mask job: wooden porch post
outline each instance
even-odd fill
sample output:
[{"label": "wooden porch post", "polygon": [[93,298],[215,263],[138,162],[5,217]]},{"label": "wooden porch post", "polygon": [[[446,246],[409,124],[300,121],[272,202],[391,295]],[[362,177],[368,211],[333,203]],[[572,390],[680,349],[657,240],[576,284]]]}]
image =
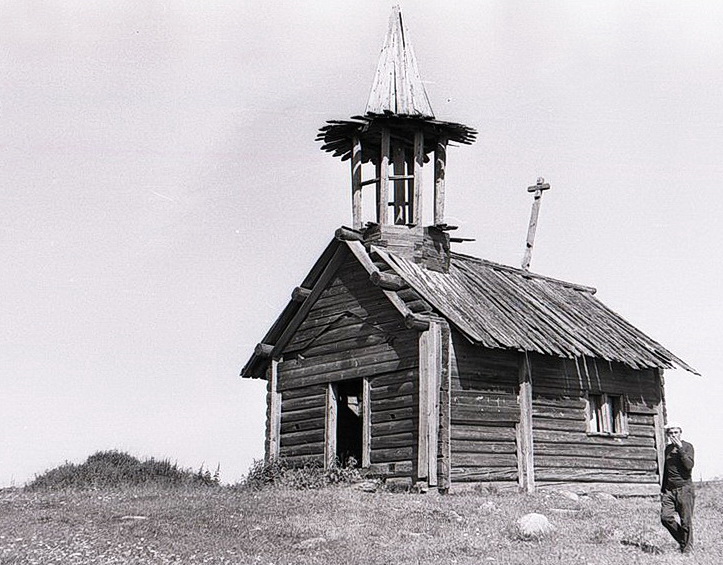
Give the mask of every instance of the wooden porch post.
[{"label": "wooden porch post", "polygon": [[271,358],[267,370],[267,374],[269,394],[269,415],[268,448],[266,455],[266,459],[267,463],[278,458],[280,449],[281,408],[281,394],[278,390],[278,361]]},{"label": "wooden porch post", "polygon": [[370,459],[371,441],[371,389],[369,377],[364,377],[362,381],[362,457],[361,466],[365,469],[369,468],[371,463]]},{"label": "wooden porch post", "polygon": [[437,465],[439,418],[439,389],[442,378],[442,334],[440,321],[430,321],[429,329],[420,333],[419,340],[419,417],[418,450],[418,478],[422,480],[426,479],[430,487],[438,485]]},{"label": "wooden porch post", "polygon": [[527,492],[532,493],[535,489],[533,435],[532,410],[532,396],[531,365],[527,353],[523,351],[519,372],[519,388],[520,422],[517,427],[518,460],[519,480],[520,487]]},{"label": "wooden porch post", "polygon": [[334,466],[336,462],[337,438],[338,393],[337,386],[333,383],[328,383],[327,387],[326,402],[325,435],[324,468],[328,469]]}]

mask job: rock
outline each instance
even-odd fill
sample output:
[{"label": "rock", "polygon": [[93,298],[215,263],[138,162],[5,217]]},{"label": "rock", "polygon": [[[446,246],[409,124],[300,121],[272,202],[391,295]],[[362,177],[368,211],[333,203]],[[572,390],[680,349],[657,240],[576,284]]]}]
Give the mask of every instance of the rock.
[{"label": "rock", "polygon": [[365,481],[355,484],[354,488],[363,492],[374,493],[378,490],[379,485],[378,481],[370,480],[369,481]]},{"label": "rock", "polygon": [[497,505],[493,502],[491,500],[487,500],[483,502],[482,502],[479,507],[480,510],[486,513],[493,513],[497,511]]},{"label": "rock", "polygon": [[521,539],[529,540],[533,540],[542,538],[554,531],[554,527],[544,515],[536,513],[530,513],[523,516],[517,520],[517,531]]},{"label": "rock", "polygon": [[326,543],[326,539],[322,537],[318,537],[314,538],[310,538],[297,543],[294,547],[298,549],[310,549],[319,545]]},{"label": "rock", "polygon": [[560,491],[559,495],[570,500],[574,502],[579,502],[579,495],[574,492],[565,490],[564,491]]},{"label": "rock", "polygon": [[615,496],[611,494],[603,492],[595,492],[590,494],[590,498],[600,501],[607,502],[613,502],[617,500]]},{"label": "rock", "polygon": [[385,484],[386,489],[390,492],[409,492],[412,487],[412,481],[410,477],[394,477],[386,479]]}]

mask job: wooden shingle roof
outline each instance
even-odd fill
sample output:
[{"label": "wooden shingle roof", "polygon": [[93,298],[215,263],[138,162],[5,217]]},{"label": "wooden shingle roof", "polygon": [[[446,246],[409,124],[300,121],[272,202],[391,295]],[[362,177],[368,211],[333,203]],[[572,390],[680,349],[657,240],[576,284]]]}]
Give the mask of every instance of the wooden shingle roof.
[{"label": "wooden shingle roof", "polygon": [[378,254],[443,317],[475,343],[490,348],[504,348],[570,358],[588,356],[621,363],[636,369],[678,367],[697,374],[696,370],[625,320],[595,297],[595,289],[538,275],[519,269],[455,253],[451,257],[449,273],[435,272],[385,251],[376,249]]},{"label": "wooden shingle roof", "polygon": [[[623,364],[635,369],[658,368],[681,368],[696,374],[696,370],[606,306],[595,297],[595,289],[531,273],[527,271],[452,252],[449,273],[430,270],[381,248],[373,247],[367,251],[361,242],[334,239],[327,248],[300,286],[311,291],[311,298],[318,296],[335,272],[334,264],[352,254],[370,275],[371,280],[381,264],[391,273],[398,275],[406,284],[402,291],[383,290],[385,295],[403,317],[412,313],[404,306],[409,303],[409,289],[437,315],[441,316],[473,343],[489,348],[509,349],[567,358],[592,357]],[[272,349],[274,358],[282,353],[286,338],[310,305],[292,299],[263,339],[262,344]],[[268,352],[262,355],[259,346],[240,373],[245,377],[263,378]]]}]

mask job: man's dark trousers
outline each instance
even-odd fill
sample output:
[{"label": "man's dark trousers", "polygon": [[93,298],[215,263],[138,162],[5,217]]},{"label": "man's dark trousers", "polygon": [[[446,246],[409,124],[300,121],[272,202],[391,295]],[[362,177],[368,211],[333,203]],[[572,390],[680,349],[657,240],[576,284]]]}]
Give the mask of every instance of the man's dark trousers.
[{"label": "man's dark trousers", "polygon": [[[661,509],[661,522],[668,530],[684,551],[691,551],[693,544],[693,539],[692,520],[695,498],[694,488],[692,484],[688,484],[678,488],[667,489],[662,492]],[[676,514],[680,516],[680,524],[676,519]]]}]

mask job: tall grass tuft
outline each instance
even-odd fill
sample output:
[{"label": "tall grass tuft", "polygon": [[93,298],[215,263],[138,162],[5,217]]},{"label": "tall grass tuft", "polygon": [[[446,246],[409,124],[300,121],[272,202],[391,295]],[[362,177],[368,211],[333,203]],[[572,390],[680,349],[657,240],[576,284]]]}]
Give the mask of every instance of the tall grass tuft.
[{"label": "tall grass tuft", "polygon": [[158,485],[163,486],[219,486],[219,469],[213,474],[202,466],[197,472],[188,469],[184,469],[167,459],[150,458],[141,460],[127,453],[115,450],[95,452],[82,464],[66,463],[35,477],[25,488],[30,491],[45,490],[114,488],[126,486]]},{"label": "tall grass tuft", "polygon": [[236,487],[243,489],[260,490],[268,488],[282,488],[296,490],[313,490],[335,485],[349,485],[364,479],[364,474],[356,466],[356,461],[352,457],[344,466],[338,462],[326,469],[320,461],[311,459],[298,463],[292,464],[283,459],[275,459],[269,462],[258,460],[254,461],[247,475]]}]

